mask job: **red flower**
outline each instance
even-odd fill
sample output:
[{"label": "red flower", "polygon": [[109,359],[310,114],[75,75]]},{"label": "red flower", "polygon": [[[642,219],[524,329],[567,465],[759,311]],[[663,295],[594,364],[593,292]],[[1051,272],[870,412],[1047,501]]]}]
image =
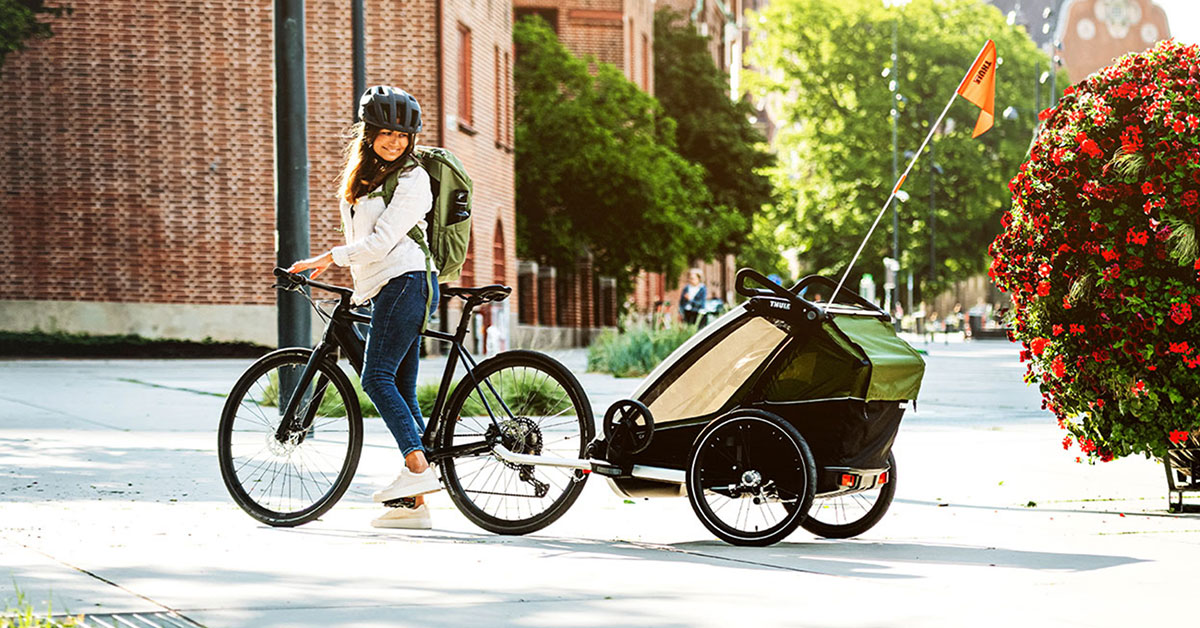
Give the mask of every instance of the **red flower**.
[{"label": "red flower", "polygon": [[1196,205],[1200,194],[1195,190],[1189,190],[1184,192],[1181,198],[1181,201],[1184,206],[1190,207]]},{"label": "red flower", "polygon": [[1063,325],[1059,324],[1054,324],[1052,327],[1053,335],[1057,337],[1057,336],[1061,335],[1064,331]]},{"label": "red flower", "polygon": [[1085,139],[1080,146],[1080,150],[1092,158],[1101,157],[1102,152],[1098,144],[1094,141],[1090,139]]},{"label": "red flower", "polygon": [[1172,128],[1176,133],[1180,134],[1184,133],[1187,129],[1185,122],[1181,120],[1177,120],[1173,123]]},{"label": "red flower", "polygon": [[1048,296],[1050,292],[1051,288],[1051,284],[1047,281],[1043,281],[1038,283],[1037,288],[1037,292],[1038,296],[1043,297]]},{"label": "red flower", "polygon": [[1120,276],[1120,268],[1118,264],[1114,264],[1103,270],[1102,277],[1107,281],[1112,281],[1118,279]]},{"label": "red flower", "polygon": [[1064,377],[1065,373],[1065,365],[1063,361],[1062,356],[1056,356],[1052,362],[1052,369],[1055,377],[1060,378]]},{"label": "red flower", "polygon": [[1064,450],[1068,450],[1072,442],[1070,435],[1063,438],[1062,444]]},{"label": "red flower", "polygon": [[1154,194],[1154,186],[1151,182],[1147,181],[1147,182],[1142,183],[1141,188],[1142,193],[1146,195]]},{"label": "red flower", "polygon": [[1145,381],[1139,380],[1131,387],[1131,391],[1135,397],[1140,396],[1145,394]]},{"label": "red flower", "polygon": [[1134,244],[1143,245],[1147,244],[1149,237],[1146,232],[1133,229],[1130,229],[1127,233],[1126,242]]},{"label": "red flower", "polygon": [[1192,318],[1191,306],[1187,303],[1176,303],[1171,305],[1169,316],[1176,325],[1181,325],[1183,324]]},{"label": "red flower", "polygon": [[1037,337],[1030,344],[1033,355],[1038,356],[1042,355],[1046,347],[1050,344],[1050,340],[1042,337]]},{"label": "red flower", "polygon": [[1189,437],[1189,432],[1178,430],[1172,430],[1169,435],[1169,439],[1172,444],[1179,445],[1186,441]]},{"label": "red flower", "polygon": [[1192,349],[1189,345],[1187,341],[1182,341],[1180,342],[1170,342],[1168,348],[1170,352],[1175,353],[1190,354]]},{"label": "red flower", "polygon": [[1044,277],[1048,277],[1052,271],[1052,267],[1048,263],[1043,263],[1039,265],[1038,271],[1040,276]]}]

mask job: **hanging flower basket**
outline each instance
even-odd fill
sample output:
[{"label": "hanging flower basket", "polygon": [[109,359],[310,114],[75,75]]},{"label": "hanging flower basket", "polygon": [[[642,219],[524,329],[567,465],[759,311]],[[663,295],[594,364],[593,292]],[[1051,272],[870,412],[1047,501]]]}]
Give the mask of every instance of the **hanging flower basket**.
[{"label": "hanging flower basket", "polygon": [[1014,339],[1022,343],[1021,359],[1027,363],[1026,382],[1038,382],[1045,404],[1066,431],[1063,448],[1079,447],[1083,459],[1103,461],[1138,453],[1186,466],[1187,484],[1196,485],[1196,434],[1200,432],[1200,247],[1196,234],[1200,224],[1200,48],[1167,41],[1141,54],[1129,55],[1069,89],[1057,108],[1042,113],[1043,127],[1018,175],[1009,183],[1014,205],[1003,219],[1003,231],[990,246],[992,279],[1013,298],[1010,322]]}]

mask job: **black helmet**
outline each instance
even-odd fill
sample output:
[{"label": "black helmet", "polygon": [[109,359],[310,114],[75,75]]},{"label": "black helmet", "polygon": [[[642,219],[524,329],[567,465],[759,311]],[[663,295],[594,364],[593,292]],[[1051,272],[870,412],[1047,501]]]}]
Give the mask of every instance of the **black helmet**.
[{"label": "black helmet", "polygon": [[375,86],[367,89],[361,97],[359,103],[359,118],[368,124],[396,131],[412,134],[419,133],[422,129],[420,105],[413,96],[402,90],[388,86]]}]

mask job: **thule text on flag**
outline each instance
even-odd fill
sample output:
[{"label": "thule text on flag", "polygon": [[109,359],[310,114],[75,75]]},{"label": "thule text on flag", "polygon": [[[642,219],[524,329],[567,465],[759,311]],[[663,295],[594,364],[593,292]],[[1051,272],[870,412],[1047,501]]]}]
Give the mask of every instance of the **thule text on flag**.
[{"label": "thule text on flag", "polygon": [[957,93],[981,109],[972,137],[977,137],[993,127],[994,115],[995,85],[997,58],[995,45],[992,40],[988,40],[968,73],[958,88]]}]

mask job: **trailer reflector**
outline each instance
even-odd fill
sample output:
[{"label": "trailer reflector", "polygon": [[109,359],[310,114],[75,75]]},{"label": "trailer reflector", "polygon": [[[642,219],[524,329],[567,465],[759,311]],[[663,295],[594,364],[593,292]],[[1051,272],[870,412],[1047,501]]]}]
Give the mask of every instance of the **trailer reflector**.
[{"label": "trailer reflector", "polygon": [[842,474],[841,479],[841,485],[846,487],[850,487],[855,485],[856,481],[856,477],[852,474]]}]

